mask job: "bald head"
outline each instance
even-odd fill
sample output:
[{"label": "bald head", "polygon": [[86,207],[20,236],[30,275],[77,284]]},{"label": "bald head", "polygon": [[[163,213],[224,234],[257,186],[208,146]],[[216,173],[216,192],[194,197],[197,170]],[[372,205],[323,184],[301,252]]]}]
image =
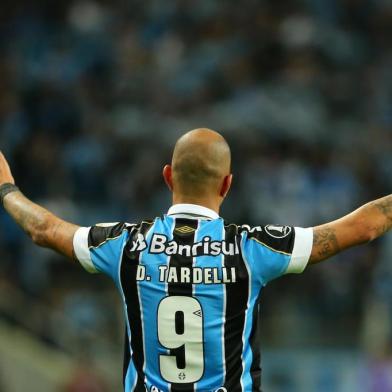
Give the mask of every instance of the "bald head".
[{"label": "bald head", "polygon": [[193,130],[183,135],[177,142],[174,149],[172,161],[172,168],[173,188],[182,194],[195,197],[200,196],[207,196],[219,192],[225,177],[230,176],[231,154],[228,144],[221,134],[209,129],[202,128]]}]

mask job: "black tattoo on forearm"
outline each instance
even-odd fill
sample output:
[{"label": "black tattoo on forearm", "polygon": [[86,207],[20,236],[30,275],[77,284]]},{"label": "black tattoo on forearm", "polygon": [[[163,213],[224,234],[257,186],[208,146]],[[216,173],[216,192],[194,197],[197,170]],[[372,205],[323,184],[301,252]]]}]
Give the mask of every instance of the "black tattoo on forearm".
[{"label": "black tattoo on forearm", "polygon": [[311,255],[310,262],[316,263],[334,255],[346,249],[356,245],[367,243],[391,230],[392,226],[392,194],[385,197],[371,202],[364,205],[350,214],[342,218],[324,225],[313,228],[314,237],[313,242],[313,247]]},{"label": "black tattoo on forearm", "polygon": [[33,237],[42,233],[47,229],[48,219],[52,214],[48,211],[27,199],[21,192],[15,192],[6,197],[4,205],[5,208],[19,226],[28,234]]},{"label": "black tattoo on forearm", "polygon": [[392,220],[392,194],[388,196],[383,198],[375,201],[374,204],[378,209],[387,219],[390,223]]},{"label": "black tattoo on forearm", "polygon": [[374,201],[368,204],[377,209],[382,215],[384,219],[376,226],[373,229],[377,237],[384,234],[392,228],[392,194],[383,198]]},{"label": "black tattoo on forearm", "polygon": [[326,226],[322,228],[315,228],[314,233],[313,243],[313,247],[316,251],[320,259],[324,259],[329,257],[339,252],[340,250],[335,231],[333,228]]},{"label": "black tattoo on forearm", "polygon": [[78,227],[59,218],[44,208],[34,203],[28,199],[20,192],[15,192],[6,196],[4,200],[4,206],[7,211],[15,221],[32,239],[38,245],[54,249],[70,258],[73,258],[73,236]]}]

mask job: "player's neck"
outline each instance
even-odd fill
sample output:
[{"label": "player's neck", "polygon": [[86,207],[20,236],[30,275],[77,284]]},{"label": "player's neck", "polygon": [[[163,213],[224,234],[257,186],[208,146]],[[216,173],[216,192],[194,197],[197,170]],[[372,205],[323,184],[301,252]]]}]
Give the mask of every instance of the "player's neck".
[{"label": "player's neck", "polygon": [[173,205],[176,204],[193,204],[202,206],[210,209],[214,211],[219,214],[220,208],[220,202],[216,200],[207,199],[201,198],[197,198],[186,196],[173,194]]}]

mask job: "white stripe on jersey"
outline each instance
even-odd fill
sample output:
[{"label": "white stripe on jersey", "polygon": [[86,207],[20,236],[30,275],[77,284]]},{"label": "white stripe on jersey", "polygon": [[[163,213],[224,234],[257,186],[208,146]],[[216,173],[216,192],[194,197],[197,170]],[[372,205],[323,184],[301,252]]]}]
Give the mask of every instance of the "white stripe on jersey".
[{"label": "white stripe on jersey", "polygon": [[75,233],[73,239],[73,246],[75,254],[81,265],[85,268],[87,272],[92,273],[97,273],[99,272],[94,265],[91,258],[90,251],[88,245],[88,237],[91,227],[80,227]]},{"label": "white stripe on jersey", "polygon": [[306,228],[294,227],[295,233],[294,245],[292,253],[289,264],[287,268],[286,273],[302,273],[307,265],[311,254],[313,243],[313,228]]}]

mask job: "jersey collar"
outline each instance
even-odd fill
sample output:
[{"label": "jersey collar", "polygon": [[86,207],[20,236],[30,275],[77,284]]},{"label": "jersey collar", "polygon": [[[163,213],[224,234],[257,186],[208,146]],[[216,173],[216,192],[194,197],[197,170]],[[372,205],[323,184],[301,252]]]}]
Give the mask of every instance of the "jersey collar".
[{"label": "jersey collar", "polygon": [[198,205],[192,204],[174,204],[169,210],[167,214],[170,215],[176,215],[176,216],[180,215],[188,218],[203,219],[219,219],[220,217],[216,212],[206,207]]}]

